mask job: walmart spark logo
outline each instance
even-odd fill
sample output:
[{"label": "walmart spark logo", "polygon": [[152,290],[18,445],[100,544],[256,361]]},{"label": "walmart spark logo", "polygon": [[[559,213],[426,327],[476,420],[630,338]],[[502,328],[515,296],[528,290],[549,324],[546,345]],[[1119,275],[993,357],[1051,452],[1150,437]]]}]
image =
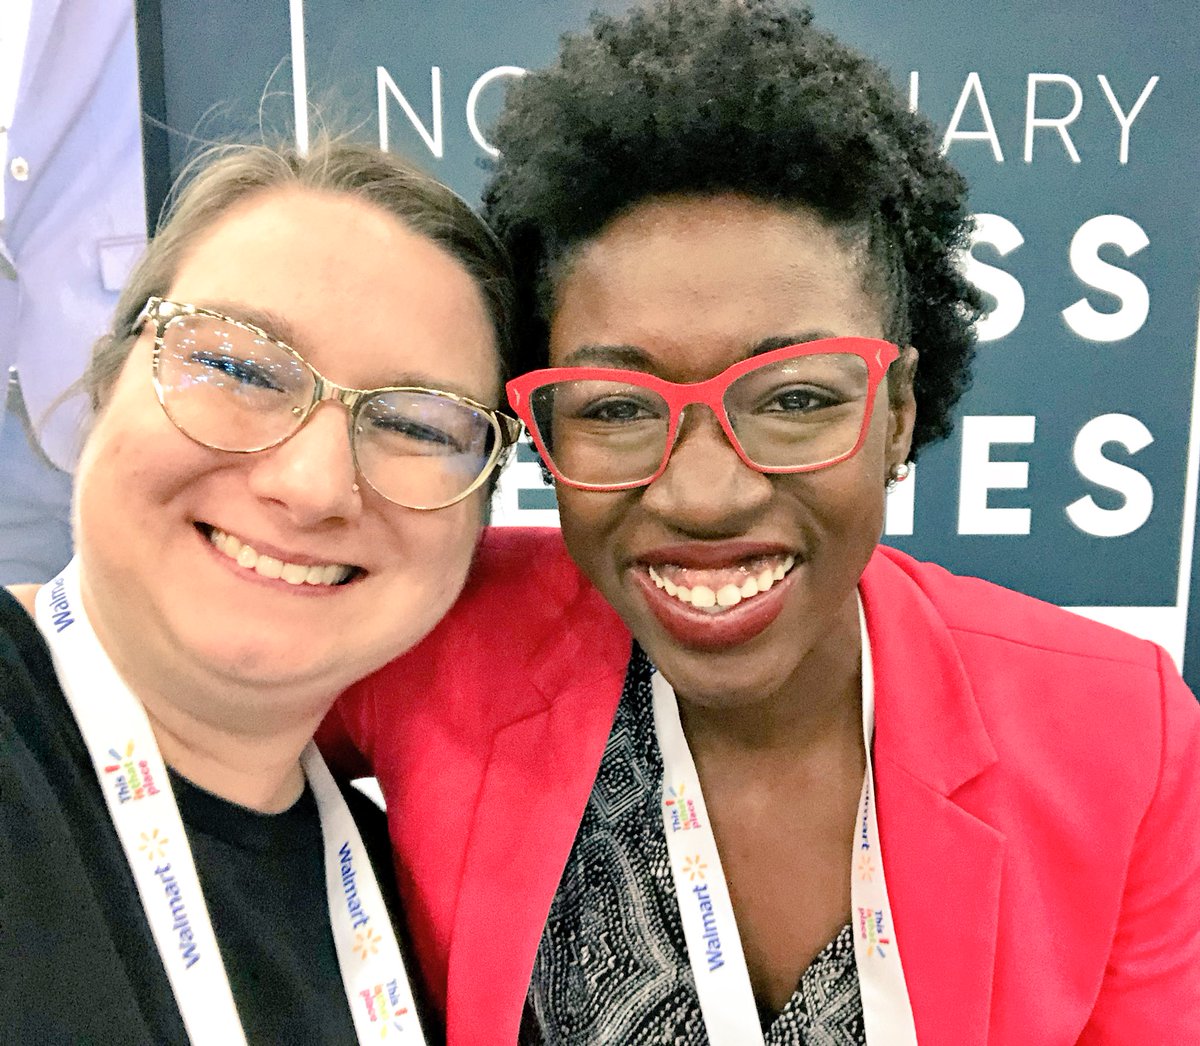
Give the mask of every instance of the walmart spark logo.
[{"label": "walmart spark logo", "polygon": [[355,933],[355,943],[354,948],[361,959],[366,960],[370,955],[378,954],[378,947],[382,939],[373,929],[369,928],[364,932],[360,931]]},{"label": "walmart spark logo", "polygon": [[138,847],[139,851],[146,855],[150,860],[155,861],[165,857],[169,838],[160,833],[157,827],[148,832],[139,832],[141,841]]},{"label": "walmart spark logo", "polygon": [[860,853],[857,865],[858,874],[861,881],[872,882],[875,874],[875,868],[871,853]]},{"label": "walmart spark logo", "polygon": [[130,739],[121,751],[111,747],[107,753],[114,761],[103,766],[106,775],[111,775],[118,799],[122,803],[139,800],[159,794],[159,790],[147,761],[136,759],[134,742]]},{"label": "walmart spark logo", "polygon": [[687,875],[691,881],[704,880],[707,868],[707,864],[702,860],[699,854],[691,856],[685,857],[683,865],[683,873]]}]

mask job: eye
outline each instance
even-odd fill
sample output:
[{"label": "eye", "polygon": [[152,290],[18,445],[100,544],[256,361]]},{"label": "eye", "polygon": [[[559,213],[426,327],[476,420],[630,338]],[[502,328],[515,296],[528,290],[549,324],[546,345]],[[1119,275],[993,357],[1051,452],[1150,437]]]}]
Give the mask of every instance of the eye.
[{"label": "eye", "polygon": [[244,386],[280,392],[284,391],[283,387],[275,380],[268,368],[255,361],[235,356],[204,351],[194,351],[189,358],[191,362],[214,372],[218,372],[229,377]]},{"label": "eye", "polygon": [[433,447],[440,447],[455,453],[462,452],[463,448],[450,434],[432,425],[401,415],[392,415],[372,418],[371,424],[375,429],[392,436],[402,437],[415,443],[427,444]]},{"label": "eye", "polygon": [[643,402],[628,398],[619,398],[614,396],[589,402],[578,411],[577,416],[584,419],[613,423],[629,422],[657,418],[659,414]]},{"label": "eye", "polygon": [[806,386],[777,390],[763,400],[759,411],[786,413],[809,413],[814,411],[839,405],[845,400],[829,390]]}]

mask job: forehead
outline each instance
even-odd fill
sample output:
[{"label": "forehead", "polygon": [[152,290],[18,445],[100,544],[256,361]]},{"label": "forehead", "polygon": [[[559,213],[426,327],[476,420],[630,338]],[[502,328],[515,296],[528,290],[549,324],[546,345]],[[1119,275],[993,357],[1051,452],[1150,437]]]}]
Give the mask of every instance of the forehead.
[{"label": "forehead", "polygon": [[829,335],[883,336],[882,309],[864,287],[861,252],[838,231],[816,216],[735,195],[655,199],[641,204],[615,219],[569,258],[557,283],[551,327],[550,360],[555,365],[583,346],[630,346],[653,356],[656,370],[697,380],[749,355],[755,347],[770,340]]},{"label": "forehead", "polygon": [[492,396],[498,373],[493,330],[480,290],[465,268],[448,252],[374,204],[344,194],[290,189],[260,195],[236,205],[188,247],[168,292],[170,298],[227,312],[277,318],[281,327],[268,332],[289,342],[329,378],[347,385],[374,386],[419,379],[425,383],[463,387],[473,396]]}]

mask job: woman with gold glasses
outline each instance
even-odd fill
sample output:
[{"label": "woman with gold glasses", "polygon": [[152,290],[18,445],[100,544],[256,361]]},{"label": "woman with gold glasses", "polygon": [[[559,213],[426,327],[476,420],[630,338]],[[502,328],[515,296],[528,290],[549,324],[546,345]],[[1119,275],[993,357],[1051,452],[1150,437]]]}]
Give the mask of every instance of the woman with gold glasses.
[{"label": "woman with gold glasses", "polygon": [[[433,997],[445,1006],[449,1042],[571,1044],[1045,1046],[1200,1041],[1200,709],[1162,650],[1030,599],[879,547],[886,490],[923,448],[947,433],[969,373],[979,298],[958,265],[968,232],[963,180],[940,155],[936,136],[877,67],[812,25],[808,9],[778,0],[657,0],[565,40],[559,61],[514,83],[493,138],[503,155],[485,201],[519,276],[527,357],[508,391],[555,479],[565,544],[591,590],[551,534],[487,535],[465,596],[427,643],[348,695],[339,719],[373,759],[388,800],[404,893]],[[503,637],[487,659],[459,652],[503,618]]]},{"label": "woman with gold glasses", "polygon": [[98,343],[86,379],[96,412],[75,480],[75,560],[49,584],[0,595],[0,962],[0,1040],[5,1042],[270,1043],[430,1042],[439,1039],[436,1022],[418,1012],[417,970],[398,945],[385,828],[371,804],[336,785],[309,739],[339,691],[418,642],[451,605],[467,577],[492,477],[521,426],[495,408],[511,363],[511,289],[505,257],[486,227],[447,189],[375,149],[324,142],[306,156],[259,147],[230,149],[205,165],[182,192],[119,302],[111,333]]}]

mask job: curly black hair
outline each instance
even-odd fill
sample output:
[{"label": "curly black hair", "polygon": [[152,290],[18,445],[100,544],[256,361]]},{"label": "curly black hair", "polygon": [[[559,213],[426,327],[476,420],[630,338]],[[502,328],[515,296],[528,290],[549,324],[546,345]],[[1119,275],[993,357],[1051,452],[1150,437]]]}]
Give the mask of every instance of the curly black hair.
[{"label": "curly black hair", "polygon": [[951,432],[951,409],[968,386],[981,298],[961,273],[956,257],[967,246],[970,228],[964,178],[941,157],[931,124],[913,112],[879,66],[813,25],[810,7],[781,0],[655,0],[620,18],[592,15],[590,34],[564,36],[557,63],[514,82],[492,138],[502,153],[484,195],[485,216],[508,248],[518,274],[523,353],[530,369],[545,365],[555,269],[570,251],[597,234],[617,215],[650,196],[733,192],[816,213],[865,250],[864,283],[883,303],[888,339],[918,347],[917,416],[911,453]]}]

